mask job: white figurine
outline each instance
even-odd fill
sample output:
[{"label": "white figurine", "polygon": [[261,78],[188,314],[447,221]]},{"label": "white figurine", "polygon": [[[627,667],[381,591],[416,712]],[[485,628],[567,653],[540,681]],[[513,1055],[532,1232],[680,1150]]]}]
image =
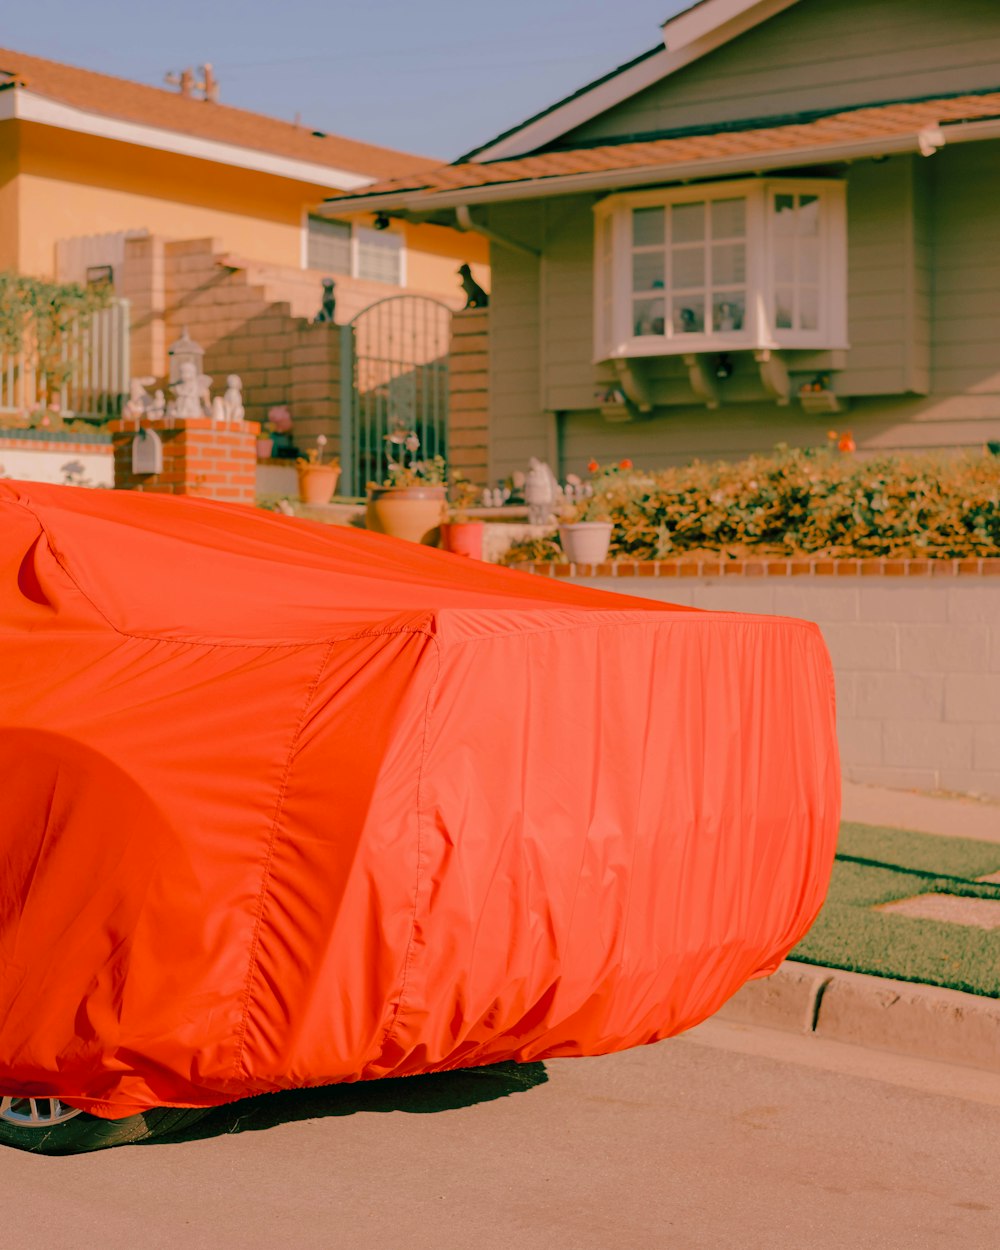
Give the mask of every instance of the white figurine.
[{"label": "white figurine", "polygon": [[237,374],[227,376],[227,387],[224,398],[226,416],[229,421],[238,422],[243,420],[245,412],[242,393],[242,380]]},{"label": "white figurine", "polygon": [[529,522],[535,525],[544,525],[550,521],[553,507],[558,495],[558,483],[549,465],[532,456],[529,462],[529,470],[525,478],[524,495],[529,511]]},{"label": "white figurine", "polygon": [[220,396],[216,396],[211,402],[211,408],[210,410],[213,421],[220,423],[226,423],[227,419],[227,410],[225,400]]},{"label": "white figurine", "polygon": [[180,418],[191,418],[209,415],[209,386],[212,380],[209,376],[198,373],[194,364],[189,361],[183,361],[180,365],[178,381],[170,384],[171,389],[174,393],[173,416]]},{"label": "white figurine", "polygon": [[151,414],[153,401],[145,388],[156,380],[150,376],[140,378],[131,378],[129,386],[129,397],[123,406],[121,419],[134,421],[137,429],[142,420]]}]

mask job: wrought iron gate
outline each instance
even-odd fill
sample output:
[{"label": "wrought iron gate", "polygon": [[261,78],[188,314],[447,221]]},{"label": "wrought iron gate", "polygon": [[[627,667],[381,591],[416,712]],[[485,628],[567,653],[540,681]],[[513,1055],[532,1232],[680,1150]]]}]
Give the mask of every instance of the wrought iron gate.
[{"label": "wrought iron gate", "polygon": [[415,431],[420,440],[420,457],[447,456],[451,309],[436,300],[418,296],[392,296],[366,308],[341,330],[341,459],[344,493],[361,494],[369,481],[380,481],[387,475],[386,436],[397,430]]}]

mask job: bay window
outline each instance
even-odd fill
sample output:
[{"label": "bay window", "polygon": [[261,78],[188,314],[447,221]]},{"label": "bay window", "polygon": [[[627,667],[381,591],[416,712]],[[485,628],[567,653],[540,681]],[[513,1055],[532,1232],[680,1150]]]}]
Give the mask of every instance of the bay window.
[{"label": "bay window", "polygon": [[595,352],[597,359],[762,348],[838,348],[846,346],[846,259],[844,186],[832,180],[753,180],[610,196],[596,205]]}]

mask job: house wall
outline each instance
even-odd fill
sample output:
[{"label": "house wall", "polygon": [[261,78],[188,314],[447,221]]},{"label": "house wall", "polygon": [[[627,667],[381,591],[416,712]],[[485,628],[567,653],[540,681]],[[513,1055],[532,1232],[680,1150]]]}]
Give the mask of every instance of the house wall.
[{"label": "house wall", "polygon": [[[171,239],[215,237],[221,250],[242,258],[302,272],[305,215],[332,193],[329,188],[84,135],[69,135],[54,128],[23,122],[0,123],[0,257],[7,256],[6,265],[40,276],[54,276],[57,240],[137,229]],[[406,288],[425,291],[460,305],[463,301],[457,269],[464,260],[470,263],[480,284],[489,287],[488,246],[481,237],[431,225],[403,225],[406,242]],[[387,284],[372,282],[369,302],[399,289]],[[311,274],[312,302],[317,305],[318,278]],[[345,292],[356,280],[344,277]]]},{"label": "house wall", "polygon": [[17,177],[19,142],[17,123],[13,121],[2,121],[0,125],[0,271],[16,268],[18,262],[19,230],[17,210]]},{"label": "house wall", "polygon": [[956,0],[946,5],[919,0],[802,0],[796,5],[721,48],[569,133],[560,140],[561,147],[611,137],[766,118],[1000,87],[1000,9],[993,0]]},{"label": "house wall", "polygon": [[[541,397],[541,301],[542,259],[496,243],[490,249],[492,289],[490,312],[489,371],[490,409],[489,479],[493,481],[525,468],[529,457],[537,456],[555,464],[554,421],[544,414]],[[532,248],[542,249],[544,220],[534,204],[492,205],[486,223],[494,231]]]},{"label": "house wall", "polygon": [[[513,208],[519,208],[522,233],[533,226],[541,243],[541,260],[494,248],[491,344],[491,389],[491,447],[496,476],[524,466],[529,454],[546,454],[565,471],[579,471],[592,456],[602,461],[628,455],[645,468],[684,462],[698,456],[734,457],[771,449],[778,441],[800,446],[825,445],[828,428],[851,429],[862,451],[972,449],[1000,436],[1000,245],[994,209],[1000,198],[1000,144],[983,142],[945,148],[932,157],[903,156],[848,167],[849,351],[838,359],[829,353],[786,353],[792,373],[793,399],[783,408],[767,397],[750,353],[733,353],[734,375],[719,385],[722,403],[716,410],[697,403],[681,359],[665,356],[649,367],[656,408],[651,420],[614,425],[599,413],[594,395],[614,377],[607,367],[592,364],[593,197],[581,196],[492,210],[497,220],[514,222]],[[849,411],[835,415],[807,415],[793,395],[800,382],[833,366],[836,392],[849,398]],[[551,452],[554,426],[559,455]]]}]

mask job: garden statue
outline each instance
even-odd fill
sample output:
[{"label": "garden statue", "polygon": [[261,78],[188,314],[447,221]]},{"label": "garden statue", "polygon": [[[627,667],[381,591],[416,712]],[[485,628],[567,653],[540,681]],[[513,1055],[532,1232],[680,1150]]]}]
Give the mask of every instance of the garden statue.
[{"label": "garden statue", "polygon": [[148,393],[146,388],[154,382],[154,377],[144,377],[140,378],[131,378],[129,386],[129,396],[122,408],[122,421],[134,421],[137,428],[143,419],[152,415],[151,411],[154,402]]},{"label": "garden statue", "polygon": [[557,481],[549,465],[532,456],[529,462],[529,470],[526,476],[524,488],[524,495],[529,511],[529,520],[532,525],[543,525],[549,523],[559,490]]},{"label": "garden statue", "polygon": [[335,284],[333,280],[325,277],[322,281],[323,293],[321,307],[314,319],[314,323],[332,323],[335,319]]},{"label": "garden statue", "polygon": [[148,410],[148,415],[151,420],[162,420],[166,412],[166,400],[162,389],[156,389],[151,403]]},{"label": "garden statue", "polygon": [[209,415],[209,387],[212,379],[207,375],[198,373],[195,364],[190,360],[185,360],[179,366],[179,380],[169,384],[175,395],[171,406],[171,415],[178,418],[194,418]]},{"label": "garden statue", "polygon": [[227,419],[227,410],[224,398],[220,396],[216,396],[211,401],[210,414],[214,422],[222,424],[226,423]]},{"label": "garden statue", "polygon": [[488,307],[489,295],[476,281],[471,272],[470,266],[463,262],[458,271],[462,286],[466,294],[467,300],[465,309],[484,308]]},{"label": "garden statue", "polygon": [[238,375],[232,374],[227,377],[227,388],[224,395],[225,415],[227,420],[233,422],[239,422],[243,420],[245,412],[242,393],[242,380]]}]

